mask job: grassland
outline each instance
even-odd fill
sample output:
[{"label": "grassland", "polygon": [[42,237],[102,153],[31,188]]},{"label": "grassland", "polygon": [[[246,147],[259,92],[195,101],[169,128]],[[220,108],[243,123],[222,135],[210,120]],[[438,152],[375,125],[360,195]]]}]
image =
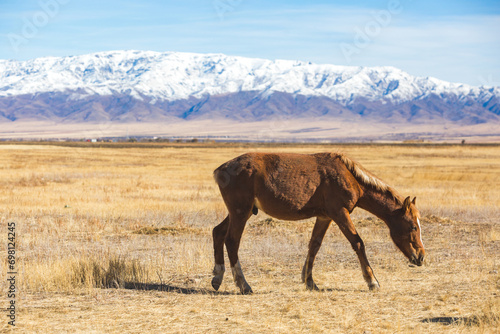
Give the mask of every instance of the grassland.
[{"label": "grassland", "polygon": [[[16,331],[22,333],[125,333],[129,332],[210,333],[434,333],[497,333],[500,323],[500,146],[380,146],[279,145],[270,146],[192,144],[118,147],[77,147],[46,145],[0,145],[0,221],[1,251],[0,272],[6,273],[7,222],[16,222],[19,277],[17,303],[18,307]],[[317,258],[314,274],[321,292],[308,292],[299,280],[313,221],[290,222],[274,220],[262,213],[251,218],[243,235],[240,256],[245,275],[255,292],[249,296],[239,295],[228,271],[219,292],[214,293],[210,286],[212,262],[211,228],[225,217],[226,211],[212,177],[212,170],[223,162],[241,153],[252,151],[318,152],[340,150],[357,160],[404,195],[415,195],[422,215],[423,240],[428,254],[424,267],[411,267],[391,242],[384,224],[364,211],[356,210],[352,215],[358,230],[365,242],[369,259],[381,286],[380,292],[370,292],[364,283],[356,256],[336,226],[331,227]],[[7,283],[3,279],[0,285],[2,309],[7,305]],[[0,323],[0,331],[11,331],[4,316]]]}]

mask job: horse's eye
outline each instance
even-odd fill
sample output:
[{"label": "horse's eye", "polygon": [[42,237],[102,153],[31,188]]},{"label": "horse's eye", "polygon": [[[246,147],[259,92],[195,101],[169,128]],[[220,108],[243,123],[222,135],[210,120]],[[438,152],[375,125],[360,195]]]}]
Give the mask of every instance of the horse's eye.
[{"label": "horse's eye", "polygon": [[415,226],[413,226],[412,229],[412,231],[417,231],[417,227]]}]

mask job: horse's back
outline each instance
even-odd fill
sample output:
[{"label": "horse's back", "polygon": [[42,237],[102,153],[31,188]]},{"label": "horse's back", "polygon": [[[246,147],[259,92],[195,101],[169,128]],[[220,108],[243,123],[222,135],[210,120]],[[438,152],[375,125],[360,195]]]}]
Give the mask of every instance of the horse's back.
[{"label": "horse's back", "polygon": [[233,159],[220,166],[215,172],[216,179],[224,197],[237,196],[244,196],[253,200],[260,209],[273,216],[291,219],[302,217],[299,213],[316,212],[324,205],[323,200],[328,183],[326,179],[337,173],[338,163],[337,155],[328,153],[310,154],[276,153],[247,153]]},{"label": "horse's back", "polygon": [[282,153],[246,153],[226,162],[220,166],[213,172],[216,179],[218,174],[226,174],[233,177],[234,180],[236,176],[241,176],[241,178],[248,178],[255,176],[270,179],[275,179],[279,175],[285,179],[289,179],[294,180],[301,176],[316,176],[317,173],[320,172],[319,163],[324,163],[325,160],[334,161],[335,155],[330,153],[310,154]]}]

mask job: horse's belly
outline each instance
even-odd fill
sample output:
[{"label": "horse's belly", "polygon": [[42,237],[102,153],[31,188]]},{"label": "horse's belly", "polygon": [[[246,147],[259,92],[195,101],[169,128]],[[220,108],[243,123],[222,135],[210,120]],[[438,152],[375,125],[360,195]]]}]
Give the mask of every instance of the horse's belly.
[{"label": "horse's belly", "polygon": [[321,207],[312,203],[310,203],[301,207],[297,207],[288,201],[284,200],[280,200],[275,198],[271,199],[267,198],[256,198],[254,204],[258,209],[275,218],[285,220],[299,220],[322,215],[323,213]]}]

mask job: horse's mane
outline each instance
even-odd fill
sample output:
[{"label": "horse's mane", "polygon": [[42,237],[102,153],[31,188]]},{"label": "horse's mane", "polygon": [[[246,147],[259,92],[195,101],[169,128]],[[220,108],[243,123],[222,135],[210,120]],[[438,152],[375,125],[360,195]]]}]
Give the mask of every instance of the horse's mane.
[{"label": "horse's mane", "polygon": [[401,202],[401,201],[396,191],[391,187],[368,171],[362,166],[358,163],[354,161],[342,154],[338,154],[339,159],[342,161],[347,168],[354,176],[359,182],[366,186],[371,187],[381,192],[386,192],[390,194],[396,201]]}]

